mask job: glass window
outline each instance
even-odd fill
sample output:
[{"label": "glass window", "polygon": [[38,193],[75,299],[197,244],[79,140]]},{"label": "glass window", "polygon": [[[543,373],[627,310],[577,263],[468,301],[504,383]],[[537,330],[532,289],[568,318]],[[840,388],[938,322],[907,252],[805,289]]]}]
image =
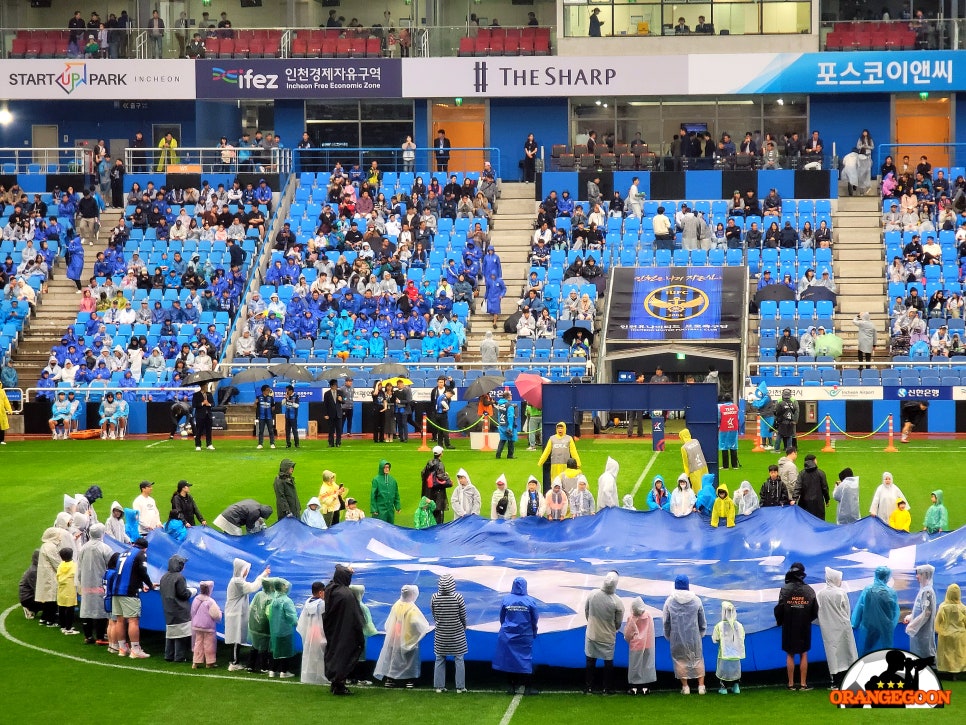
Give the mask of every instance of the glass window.
[{"label": "glass window", "polygon": [[386,100],[362,101],[361,106],[361,119],[383,121],[396,120],[413,121],[413,101],[403,99],[384,99]]},{"label": "glass window", "polygon": [[356,100],[334,100],[323,103],[317,102],[308,102],[306,105],[306,118],[310,121],[315,120],[319,121],[338,120],[359,120],[359,102]]},{"label": "glass window", "polygon": [[624,0],[597,0],[589,4],[584,0],[564,0],[564,36],[569,37],[586,37],[589,33],[589,20],[593,10],[599,10],[603,36],[640,35],[674,35],[684,32],[691,34],[697,32],[701,16],[705,17],[702,25],[706,34],[779,34],[811,32],[811,2],[797,2],[793,0],[709,0],[705,2],[690,2],[679,0],[664,0],[660,2],[636,2]]}]

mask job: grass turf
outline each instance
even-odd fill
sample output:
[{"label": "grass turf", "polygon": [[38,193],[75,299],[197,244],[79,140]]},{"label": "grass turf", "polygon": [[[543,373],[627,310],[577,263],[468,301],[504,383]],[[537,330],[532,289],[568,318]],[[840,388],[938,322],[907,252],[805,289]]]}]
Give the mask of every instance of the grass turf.
[{"label": "grass turf", "polygon": [[[101,485],[106,499],[97,505],[103,519],[113,498],[128,506],[138,492],[137,482],[145,478],[156,481],[154,495],[163,512],[177,480],[183,477],[197,485],[191,490],[209,521],[231,502],[250,496],[273,505],[272,481],[283,456],[297,461],[296,482],[303,503],[316,493],[323,468],[334,470],[367,510],[369,483],[381,458],[389,458],[401,487],[403,511],[396,521],[409,526],[419,494],[419,472],[430,454],[416,452],[417,443],[376,445],[358,437],[345,440],[342,449],[331,453],[323,441],[307,441],[300,450],[256,450],[250,440],[216,440],[218,451],[197,453],[188,441],[158,441],[12,442],[0,449],[4,472],[0,503],[5,512],[6,544],[0,551],[0,583],[10,605],[16,604],[16,584],[43,532],[61,508],[61,494],[83,492],[91,484]],[[31,645],[78,658],[67,659],[0,639],[0,677],[7,683],[6,710],[36,720],[77,714],[73,698],[45,697],[50,682],[82,684],[86,692],[110,694],[112,705],[145,718],[163,716],[178,707],[171,695],[175,692],[187,702],[231,702],[230,708],[205,710],[205,720],[285,721],[302,706],[318,705],[320,689],[218,670],[215,676],[169,665],[158,657],[135,664],[83,645],[81,637],[68,637],[23,620],[17,607],[5,621],[11,635]],[[746,687],[740,697],[722,700],[713,688],[707,697],[680,698],[668,674],[662,673],[658,693],[643,700],[622,697],[602,699],[566,694],[523,700],[513,717],[513,722],[583,722],[595,710],[607,717],[629,717],[644,712],[677,721],[708,717],[720,722],[747,721],[749,712],[773,712],[777,718],[799,716],[804,704],[814,715],[852,720],[863,713],[832,713],[825,691],[789,694],[782,688]],[[916,441],[894,454],[884,454],[884,441],[839,440],[835,454],[821,454],[822,442],[805,440],[800,444],[800,458],[813,451],[832,484],[838,471],[849,465],[861,479],[861,510],[866,510],[883,470],[889,470],[912,504],[914,529],[919,527],[932,489],[946,487],[951,526],[962,526],[965,517],[947,480],[965,446],[957,440]],[[388,691],[372,688],[343,701],[325,697],[327,713],[366,717],[377,723],[403,722],[417,712],[420,722],[432,723],[472,717],[479,723],[500,723],[510,699],[495,692],[462,695]],[[634,499],[641,509],[653,475],[660,474],[672,484],[680,470],[680,453],[675,445],[656,457],[644,442],[585,438],[578,445],[593,492],[607,455],[620,461],[619,493],[631,492],[646,466],[651,466]],[[449,471],[466,468],[487,502],[496,477],[503,471],[519,496],[527,475],[535,472],[537,454],[518,445],[516,461],[494,461],[491,454],[469,451],[466,440],[457,440],[458,449],[444,456]],[[723,472],[722,479],[732,490],[745,478],[758,488],[778,454],[755,454],[742,442],[742,470]],[[556,690],[580,687],[578,672],[542,669],[536,674],[541,688]],[[471,666],[470,686],[500,687],[483,665]],[[746,679],[750,684],[778,682],[784,673],[767,673]],[[939,717],[950,717],[966,687],[947,683],[954,692],[954,705]],[[149,651],[158,652],[158,639],[147,639]],[[423,681],[427,683],[431,666],[425,665]],[[284,712],[265,704],[284,703]],[[936,717],[911,712],[903,717]],[[826,517],[834,521],[834,502]],[[91,666],[94,661],[116,667]]]}]

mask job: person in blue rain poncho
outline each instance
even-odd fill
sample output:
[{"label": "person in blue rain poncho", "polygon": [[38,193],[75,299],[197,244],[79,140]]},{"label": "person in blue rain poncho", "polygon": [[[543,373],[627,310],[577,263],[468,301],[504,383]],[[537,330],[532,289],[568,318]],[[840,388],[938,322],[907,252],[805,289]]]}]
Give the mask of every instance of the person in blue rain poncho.
[{"label": "person in blue rain poncho", "polygon": [[875,578],[872,584],[864,589],[852,614],[852,626],[858,629],[857,643],[859,647],[859,654],[863,655],[876,650],[894,647],[894,632],[899,620],[899,609],[897,593],[888,584],[892,570],[886,566],[879,566],[875,571]]},{"label": "person in blue rain poncho", "polygon": [[385,357],[386,349],[385,341],[378,329],[374,329],[371,333],[368,346],[368,353],[369,357],[381,360]]},{"label": "person in blue rain poncho", "polygon": [[485,292],[486,306],[486,313],[493,316],[493,329],[496,329],[498,316],[501,312],[503,298],[507,292],[507,288],[501,277],[495,272],[486,273],[486,260],[490,255],[484,258],[484,272],[486,275],[486,288]]},{"label": "person in blue rain poncho", "polygon": [[500,438],[496,452],[496,459],[501,458],[504,448],[507,448],[507,459],[514,459],[515,445],[517,437],[517,410],[511,399],[511,393],[507,391],[495,401],[497,426]]},{"label": "person in blue rain poncho", "polygon": [[84,253],[83,242],[79,236],[71,240],[68,245],[67,254],[67,265],[66,274],[67,278],[74,282],[77,289],[77,293],[81,293],[82,284],[81,280],[83,275],[84,265]]},{"label": "person in blue rain poncho", "polygon": [[320,502],[317,496],[309,499],[309,500],[301,516],[301,521],[308,526],[318,529],[328,529],[322,513],[320,509]]},{"label": "person in blue rain poncho", "polygon": [[912,611],[904,620],[906,631],[910,639],[909,651],[919,658],[934,660],[936,653],[936,645],[935,622],[938,604],[933,586],[933,581],[935,569],[932,565],[924,564],[916,567],[916,575],[920,588],[915,600]]},{"label": "person in blue rain poncho", "polygon": [[663,477],[660,475],[656,475],[653,480],[651,489],[647,497],[647,505],[649,510],[654,510],[661,509],[665,511],[670,511],[670,496],[665,486]]},{"label": "person in blue rain poncho", "polygon": [[715,479],[714,474],[706,473],[702,477],[701,481],[702,487],[696,497],[696,506],[698,511],[706,515],[710,516],[717,496],[717,487],[715,484]]},{"label": "person in blue rain poncho", "polygon": [[527,582],[522,576],[514,579],[510,593],[504,597],[500,612],[500,627],[492,663],[493,669],[508,674],[509,694],[514,694],[520,685],[524,686],[524,694],[528,695],[535,694],[531,682],[533,667],[532,657],[534,641],[537,635],[539,614],[535,600],[527,594]]},{"label": "person in blue rain poncho", "polygon": [[423,358],[431,358],[435,359],[438,357],[439,349],[439,340],[436,336],[433,330],[429,330],[421,342],[421,354]]}]

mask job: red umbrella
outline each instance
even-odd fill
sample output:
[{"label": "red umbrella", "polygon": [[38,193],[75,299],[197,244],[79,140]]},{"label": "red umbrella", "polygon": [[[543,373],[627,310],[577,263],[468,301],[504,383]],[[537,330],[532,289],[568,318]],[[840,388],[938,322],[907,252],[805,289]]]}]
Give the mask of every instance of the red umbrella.
[{"label": "red umbrella", "polygon": [[537,408],[542,408],[542,387],[544,382],[549,382],[547,379],[539,375],[531,373],[520,373],[515,380],[514,383],[521,398],[527,403]]}]

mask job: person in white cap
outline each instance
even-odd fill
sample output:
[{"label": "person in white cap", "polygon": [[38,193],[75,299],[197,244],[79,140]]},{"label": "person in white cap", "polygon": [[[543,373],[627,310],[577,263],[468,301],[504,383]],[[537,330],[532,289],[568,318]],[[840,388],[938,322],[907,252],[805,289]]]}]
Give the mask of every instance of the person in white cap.
[{"label": "person in white cap", "polygon": [[517,513],[517,504],[513,492],[509,490],[507,479],[504,474],[501,474],[496,481],[496,488],[491,497],[491,503],[490,518],[495,520],[500,519],[508,520],[516,517]]},{"label": "person in white cap", "polygon": [[455,486],[451,497],[451,504],[454,514],[454,518],[460,518],[470,515],[479,515],[481,511],[481,497],[479,491],[473,484],[466,469],[460,468],[457,473],[457,486]]}]

